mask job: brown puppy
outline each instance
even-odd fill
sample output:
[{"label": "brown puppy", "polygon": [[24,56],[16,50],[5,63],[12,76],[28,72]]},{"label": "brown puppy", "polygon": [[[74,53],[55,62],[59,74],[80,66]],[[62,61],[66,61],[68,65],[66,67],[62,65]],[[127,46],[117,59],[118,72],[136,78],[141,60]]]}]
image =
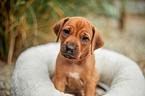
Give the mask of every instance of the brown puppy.
[{"label": "brown puppy", "polygon": [[99,77],[98,73],[95,68],[95,63],[94,50],[103,46],[104,44],[104,42],[100,33],[93,25],[88,22],[88,20],[82,17],[68,17],[61,20],[54,25],[53,28],[54,31],[57,36],[57,42],[60,37],[61,45],[60,52],[57,58],[56,64],[55,75],[52,80],[56,88],[57,89],[62,92],[70,93],[74,94],[78,96],[82,96],[82,92],[83,94],[84,92],[85,96],[94,96],[95,94],[95,90]]}]

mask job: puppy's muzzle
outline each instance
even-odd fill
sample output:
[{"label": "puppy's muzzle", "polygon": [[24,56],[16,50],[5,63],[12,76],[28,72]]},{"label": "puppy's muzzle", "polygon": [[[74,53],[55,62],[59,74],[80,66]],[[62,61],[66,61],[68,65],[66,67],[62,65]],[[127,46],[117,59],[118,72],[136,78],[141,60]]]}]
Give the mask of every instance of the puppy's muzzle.
[{"label": "puppy's muzzle", "polygon": [[67,45],[66,48],[66,53],[71,54],[75,52],[76,49],[77,48],[72,45]]},{"label": "puppy's muzzle", "polygon": [[78,48],[76,44],[72,44],[68,43],[67,44],[63,44],[61,50],[61,54],[66,58],[72,59],[76,59],[78,57],[79,51],[78,53]]}]

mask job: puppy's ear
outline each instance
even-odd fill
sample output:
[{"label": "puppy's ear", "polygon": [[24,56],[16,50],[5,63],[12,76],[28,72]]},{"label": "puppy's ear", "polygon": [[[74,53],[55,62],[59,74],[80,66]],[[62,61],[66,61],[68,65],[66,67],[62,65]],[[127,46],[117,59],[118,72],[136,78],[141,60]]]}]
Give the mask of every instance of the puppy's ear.
[{"label": "puppy's ear", "polygon": [[57,37],[56,43],[57,41],[58,43],[60,33],[62,29],[62,28],[64,25],[69,19],[69,17],[65,17],[67,18],[64,18],[59,21],[53,25],[53,30]]},{"label": "puppy's ear", "polygon": [[93,35],[92,36],[91,45],[92,51],[101,47],[104,45],[104,41],[101,34],[97,29],[97,27],[96,29],[93,25],[92,29]]}]

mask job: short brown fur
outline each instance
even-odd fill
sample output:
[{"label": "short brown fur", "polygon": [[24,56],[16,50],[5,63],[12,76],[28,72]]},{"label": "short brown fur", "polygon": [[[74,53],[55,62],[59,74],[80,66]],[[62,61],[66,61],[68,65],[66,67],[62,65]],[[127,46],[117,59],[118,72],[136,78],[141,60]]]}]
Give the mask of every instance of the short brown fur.
[{"label": "short brown fur", "polygon": [[[52,80],[57,90],[63,92],[75,94],[77,96],[82,96],[83,92],[85,95],[86,96],[94,96],[95,92],[95,90],[99,77],[97,70],[95,68],[95,56],[93,51],[103,46],[104,44],[104,42],[100,33],[93,25],[88,22],[88,20],[82,17],[67,17],[54,24],[53,29],[56,35],[58,40],[60,37],[61,45],[60,52],[58,55],[56,63],[55,74]],[[83,58],[88,54],[91,49],[91,54],[86,58],[80,61],[71,61],[72,58],[77,60],[78,59]],[[68,51],[67,48],[67,47],[74,48],[74,50]],[[69,74],[77,74],[76,78]],[[65,33],[66,29],[68,31],[69,29],[69,34],[67,34]],[[84,39],[82,38],[86,38],[87,36],[87,42],[82,40]]]}]

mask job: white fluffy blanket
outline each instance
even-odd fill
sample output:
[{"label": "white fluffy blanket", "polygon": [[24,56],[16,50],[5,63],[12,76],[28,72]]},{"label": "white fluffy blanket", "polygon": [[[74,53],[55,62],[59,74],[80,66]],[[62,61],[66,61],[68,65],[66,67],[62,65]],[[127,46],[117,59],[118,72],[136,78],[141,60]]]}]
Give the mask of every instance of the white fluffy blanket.
[{"label": "white fluffy blanket", "polygon": [[[45,45],[41,45],[28,49],[20,55],[16,63],[15,69],[11,80],[11,92],[12,96],[70,96],[69,94],[65,94],[62,92],[57,91],[54,86],[50,79],[50,77],[54,74],[55,66],[56,59],[60,48],[59,43],[50,43]],[[96,68],[98,71],[100,75],[100,81],[103,82],[109,86],[109,90],[107,90],[107,92],[104,96],[145,96],[145,80],[143,75],[140,69],[136,63],[128,58],[118,53],[109,50],[103,49],[99,49],[95,51],[96,61]]]}]

